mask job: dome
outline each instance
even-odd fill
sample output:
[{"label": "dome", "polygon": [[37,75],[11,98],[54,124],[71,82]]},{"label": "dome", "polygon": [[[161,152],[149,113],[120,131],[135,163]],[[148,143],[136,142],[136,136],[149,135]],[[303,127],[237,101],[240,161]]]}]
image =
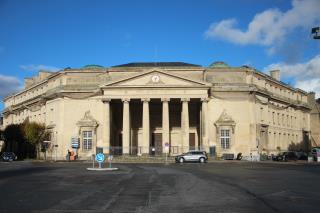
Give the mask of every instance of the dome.
[{"label": "dome", "polygon": [[224,62],[222,61],[219,61],[215,62],[209,65],[209,68],[229,68],[230,66]]},{"label": "dome", "polygon": [[102,68],[104,67],[100,65],[90,64],[88,65],[86,65],[82,68],[85,69],[97,69]]}]

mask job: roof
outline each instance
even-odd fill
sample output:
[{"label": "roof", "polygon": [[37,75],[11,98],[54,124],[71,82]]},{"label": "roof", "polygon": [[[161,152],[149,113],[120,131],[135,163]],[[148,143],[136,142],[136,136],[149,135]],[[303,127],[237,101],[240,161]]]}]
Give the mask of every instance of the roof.
[{"label": "roof", "polygon": [[219,61],[215,62],[209,65],[209,68],[230,68],[230,66],[224,62],[222,61]]},{"label": "roof", "polygon": [[132,62],[134,63],[130,63],[113,66],[111,67],[202,67],[199,65],[182,62]]}]

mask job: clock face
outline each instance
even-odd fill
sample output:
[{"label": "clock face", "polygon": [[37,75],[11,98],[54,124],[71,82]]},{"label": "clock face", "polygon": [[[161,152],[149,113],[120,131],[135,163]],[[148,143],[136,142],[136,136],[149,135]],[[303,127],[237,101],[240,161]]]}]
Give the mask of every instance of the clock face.
[{"label": "clock face", "polygon": [[159,82],[160,78],[158,75],[155,75],[151,77],[152,82],[156,83]]}]

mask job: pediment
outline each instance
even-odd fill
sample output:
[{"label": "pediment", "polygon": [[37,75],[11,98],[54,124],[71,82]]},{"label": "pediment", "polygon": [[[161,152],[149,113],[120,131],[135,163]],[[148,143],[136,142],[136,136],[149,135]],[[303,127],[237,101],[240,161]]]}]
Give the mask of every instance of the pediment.
[{"label": "pediment", "polygon": [[214,123],[217,125],[225,125],[223,124],[228,125],[235,124],[235,122],[232,117],[228,114],[227,113],[225,109],[224,109],[217,121]]},{"label": "pediment", "polygon": [[86,111],[83,118],[77,122],[77,126],[82,127],[86,126],[87,127],[96,127],[98,126],[98,122],[94,119],[90,113],[90,111]]},{"label": "pediment", "polygon": [[133,76],[120,80],[112,82],[107,83],[109,84],[102,85],[102,87],[168,87],[166,86],[171,87],[173,86],[178,87],[186,87],[190,86],[195,87],[207,87],[208,85],[207,83],[186,78],[186,77],[179,76],[175,74],[172,74],[168,72],[156,70],[152,70],[154,71],[150,71],[146,72]]}]

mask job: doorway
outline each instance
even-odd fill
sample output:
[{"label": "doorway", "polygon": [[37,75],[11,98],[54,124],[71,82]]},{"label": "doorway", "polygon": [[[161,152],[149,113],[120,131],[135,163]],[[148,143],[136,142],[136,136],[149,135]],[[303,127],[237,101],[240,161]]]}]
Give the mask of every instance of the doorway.
[{"label": "doorway", "polygon": [[189,133],[189,150],[196,150],[195,137],[195,133]]},{"label": "doorway", "polygon": [[162,134],[160,133],[152,133],[152,138],[150,148],[151,149],[150,152],[151,155],[161,155],[162,153]]}]

